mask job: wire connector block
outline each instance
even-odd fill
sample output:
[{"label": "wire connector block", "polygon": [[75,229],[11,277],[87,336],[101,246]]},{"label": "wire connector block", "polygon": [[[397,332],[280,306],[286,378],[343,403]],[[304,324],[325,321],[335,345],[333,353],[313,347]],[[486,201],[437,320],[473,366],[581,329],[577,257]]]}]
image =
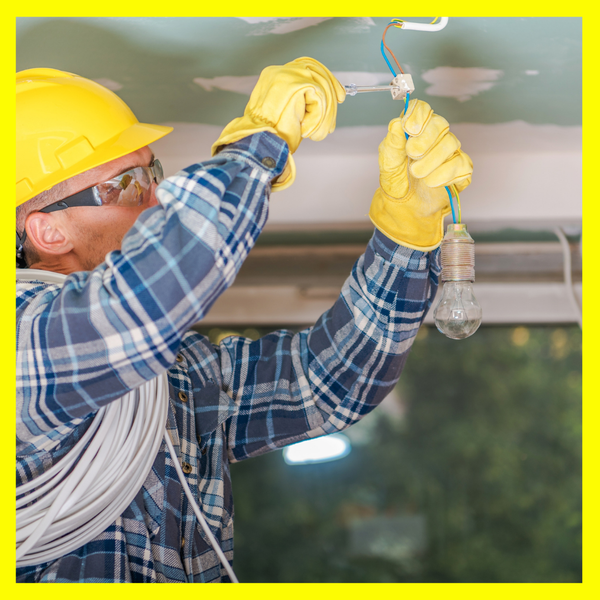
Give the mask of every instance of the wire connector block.
[{"label": "wire connector block", "polygon": [[415,88],[411,74],[399,74],[393,78],[391,85],[391,93],[394,100],[404,100],[408,94],[412,94],[414,92]]}]

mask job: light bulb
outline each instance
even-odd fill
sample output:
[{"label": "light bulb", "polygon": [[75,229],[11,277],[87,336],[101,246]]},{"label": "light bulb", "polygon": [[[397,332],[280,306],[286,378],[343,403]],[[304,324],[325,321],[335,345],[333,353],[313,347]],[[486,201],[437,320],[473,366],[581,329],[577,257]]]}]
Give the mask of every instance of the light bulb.
[{"label": "light bulb", "polygon": [[482,316],[482,311],[473,291],[473,282],[475,278],[474,265],[474,243],[464,224],[450,224],[442,243],[441,256],[443,289],[441,299],[434,311],[434,319],[437,329],[451,339],[463,339],[473,334],[480,327]]},{"label": "light bulb", "polygon": [[450,339],[463,339],[473,334],[481,324],[482,310],[473,293],[473,284],[469,281],[452,281],[444,284],[442,297],[434,312],[435,326]]}]

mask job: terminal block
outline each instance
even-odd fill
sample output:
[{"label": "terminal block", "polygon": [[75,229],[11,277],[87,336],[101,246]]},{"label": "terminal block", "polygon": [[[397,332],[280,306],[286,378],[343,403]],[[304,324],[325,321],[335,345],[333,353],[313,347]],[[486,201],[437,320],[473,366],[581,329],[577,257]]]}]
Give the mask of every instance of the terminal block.
[{"label": "terminal block", "polygon": [[393,78],[391,85],[391,93],[394,100],[404,100],[408,94],[412,94],[415,89],[412,77],[410,74],[400,74]]}]

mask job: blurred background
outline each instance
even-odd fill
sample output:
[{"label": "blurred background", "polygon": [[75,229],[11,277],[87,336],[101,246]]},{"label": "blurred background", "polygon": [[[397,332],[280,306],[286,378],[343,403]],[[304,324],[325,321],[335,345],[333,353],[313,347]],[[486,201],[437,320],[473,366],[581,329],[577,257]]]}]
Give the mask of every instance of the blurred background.
[{"label": "blurred background", "polygon": [[[473,337],[455,342],[437,332],[428,314],[396,390],[369,416],[346,432],[351,450],[341,459],[311,464],[288,464],[280,451],[232,466],[236,516],[234,568],[242,582],[569,582],[581,581],[581,56],[581,18],[450,18],[447,28],[433,34],[389,28],[385,40],[417,87],[413,96],[426,101],[447,120],[476,166],[472,184],[461,196],[462,216],[476,244],[476,295],[483,308],[483,325]],[[262,68],[309,55],[326,64],[343,84],[387,85],[392,76],[380,52],[381,34],[391,18],[200,17],[196,18],[17,18],[17,70],[52,66],[94,79],[121,95],[141,121],[172,125],[175,131],[152,146],[168,174],[210,156],[210,146],[226,123],[241,114]],[[366,213],[378,182],[377,148],[391,119],[400,115],[403,104],[382,93],[347,98],[338,109],[337,130],[323,142],[304,141],[296,155],[298,177],[294,186],[272,197],[269,222],[235,282],[197,328],[214,342],[233,334],[256,338],[276,328],[301,330],[329,308],[373,232]]]}]

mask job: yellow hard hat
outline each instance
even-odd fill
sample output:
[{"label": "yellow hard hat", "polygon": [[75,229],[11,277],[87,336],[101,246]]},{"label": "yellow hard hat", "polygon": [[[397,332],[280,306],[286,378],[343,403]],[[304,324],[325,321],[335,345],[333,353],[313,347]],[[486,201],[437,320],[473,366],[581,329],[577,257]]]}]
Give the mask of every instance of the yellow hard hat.
[{"label": "yellow hard hat", "polygon": [[17,127],[16,160],[16,202],[17,206],[66,179],[137,150],[161,138],[171,131],[171,127],[140,123],[126,104],[114,93],[98,83],[71,73],[49,68],[37,68],[18,72],[16,76],[17,91],[16,102]]}]

